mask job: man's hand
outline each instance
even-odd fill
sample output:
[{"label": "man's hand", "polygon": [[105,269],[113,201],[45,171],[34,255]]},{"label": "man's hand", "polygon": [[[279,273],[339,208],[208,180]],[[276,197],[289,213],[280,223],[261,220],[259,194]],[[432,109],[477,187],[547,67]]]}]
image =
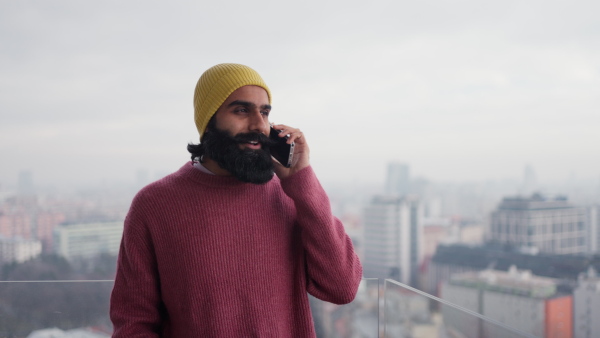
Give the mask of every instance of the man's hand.
[{"label": "man's hand", "polygon": [[280,164],[277,160],[273,159],[275,172],[280,179],[284,179],[305,168],[310,165],[309,158],[309,148],[303,133],[298,129],[280,124],[272,124],[273,128],[281,131],[278,136],[283,137],[290,135],[287,141],[288,145],[295,141],[294,153],[291,166],[287,168]]}]

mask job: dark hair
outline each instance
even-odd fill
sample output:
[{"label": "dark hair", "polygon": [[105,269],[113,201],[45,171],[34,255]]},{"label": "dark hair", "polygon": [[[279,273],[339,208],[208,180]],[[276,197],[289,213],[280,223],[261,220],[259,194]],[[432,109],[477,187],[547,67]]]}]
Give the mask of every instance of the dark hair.
[{"label": "dark hair", "polygon": [[204,153],[204,147],[202,143],[197,144],[189,143],[187,146],[188,153],[189,151],[191,155],[191,159],[194,160],[197,158],[201,158]]},{"label": "dark hair", "polygon": [[196,144],[190,143],[186,146],[188,151],[191,155],[191,159],[193,160],[196,158],[201,158],[204,153],[204,145],[202,141],[207,130],[213,130],[216,126],[216,122],[214,114],[209,121],[205,130],[200,140],[200,143]]}]

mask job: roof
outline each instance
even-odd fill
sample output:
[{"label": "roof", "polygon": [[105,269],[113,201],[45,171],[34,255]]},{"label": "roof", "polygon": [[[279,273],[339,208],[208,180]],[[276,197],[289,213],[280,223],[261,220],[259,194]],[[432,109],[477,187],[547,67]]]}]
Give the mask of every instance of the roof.
[{"label": "roof", "polygon": [[587,271],[590,266],[600,271],[600,255],[562,255],[540,254],[535,255],[518,252],[512,247],[496,244],[488,243],[482,246],[470,246],[462,244],[443,244],[439,245],[434,256],[432,258],[432,263],[440,265],[451,265],[471,268],[477,270],[483,270],[489,268],[500,270],[507,271],[511,265],[515,265],[520,269],[530,270],[535,275],[556,278],[576,280],[579,274]]}]

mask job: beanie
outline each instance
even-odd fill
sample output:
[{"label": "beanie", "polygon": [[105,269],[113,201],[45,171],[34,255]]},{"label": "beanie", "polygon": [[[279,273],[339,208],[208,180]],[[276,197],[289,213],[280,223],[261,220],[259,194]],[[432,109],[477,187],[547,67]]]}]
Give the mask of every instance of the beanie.
[{"label": "beanie", "polygon": [[196,86],[194,96],[194,111],[195,123],[201,137],[204,132],[209,121],[219,108],[232,92],[241,87],[248,85],[254,85],[259,86],[265,89],[269,98],[269,103],[271,103],[271,94],[269,89],[263,80],[257,72],[249,67],[240,64],[224,63],[212,67],[205,71],[201,76]]}]

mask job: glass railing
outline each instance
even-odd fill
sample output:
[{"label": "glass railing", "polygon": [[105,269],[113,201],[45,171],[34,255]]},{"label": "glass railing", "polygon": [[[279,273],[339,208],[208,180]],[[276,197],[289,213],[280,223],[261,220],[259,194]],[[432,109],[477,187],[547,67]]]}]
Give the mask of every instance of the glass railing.
[{"label": "glass railing", "polygon": [[[347,305],[335,305],[310,298],[317,336],[321,338],[388,337],[410,337],[414,338],[445,337],[466,337],[470,338],[487,337],[535,337],[536,335],[518,331],[509,325],[483,316],[470,309],[463,308],[393,280],[363,279],[361,283],[355,300]],[[110,292],[113,286],[113,280],[77,281],[0,281],[0,337],[26,337],[30,338],[65,337],[86,337],[95,338],[110,337],[112,326],[108,317]]]},{"label": "glass railing", "polygon": [[383,337],[435,338],[439,337],[492,338],[502,338],[537,337],[533,334],[519,331],[504,323],[484,316],[472,310],[454,304],[390,279],[385,279],[384,286]]},{"label": "glass railing", "polygon": [[98,280],[58,281],[0,281],[0,337],[54,338],[71,337],[101,338],[110,336],[112,328],[109,318],[109,299],[113,284],[113,280]]},{"label": "glass railing", "polygon": [[373,337],[377,337],[380,326],[379,318],[380,318],[381,289],[379,280],[375,278],[371,279],[362,279],[356,297],[353,302],[345,305],[337,305],[321,301],[312,297],[310,299],[316,333],[318,338]]}]

